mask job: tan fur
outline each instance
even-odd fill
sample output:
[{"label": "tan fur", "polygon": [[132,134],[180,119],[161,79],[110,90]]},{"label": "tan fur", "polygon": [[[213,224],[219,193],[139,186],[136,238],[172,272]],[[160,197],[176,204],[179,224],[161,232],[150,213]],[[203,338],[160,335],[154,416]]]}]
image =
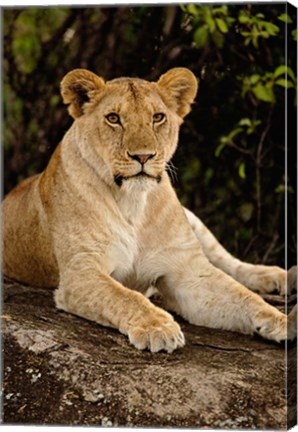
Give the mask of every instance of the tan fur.
[{"label": "tan fur", "polygon": [[[250,334],[256,331],[266,338],[278,341],[295,336],[295,322],[293,314],[287,331],[287,317],[237,281],[248,284],[249,288],[267,291],[267,283],[275,286],[276,275],[285,274],[280,268],[267,271],[263,280],[257,268],[256,279],[248,277],[254,270],[240,269],[244,264],[234,260],[216,241],[211,234],[193,214],[182,208],[172,187],[165,169],[177,146],[179,128],[195,97],[197,90],[197,81],[189,69],[177,68],[165,73],[156,83],[138,79],[122,78],[107,82],[89,71],[78,69],[68,73],[61,83],[61,93],[75,121],[54,153],[45,171],[41,174],[25,181],[9,194],[3,202],[4,273],[11,278],[38,286],[56,287],[55,300],[58,308],[118,329],[129,337],[132,344],[139,349],[149,348],[153,352],[164,350],[170,352],[184,345],[184,337],[179,326],[169,313],[155,306],[144,295],[150,285],[156,286],[169,309],[180,314],[191,323]],[[147,176],[137,176],[143,168]],[[285,286],[280,283],[277,287],[283,292]]]}]

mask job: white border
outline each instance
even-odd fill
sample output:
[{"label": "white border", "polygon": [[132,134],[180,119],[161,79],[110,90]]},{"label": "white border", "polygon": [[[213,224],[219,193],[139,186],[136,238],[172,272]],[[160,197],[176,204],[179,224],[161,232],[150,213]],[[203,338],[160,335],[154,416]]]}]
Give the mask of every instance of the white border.
[{"label": "white border", "polygon": [[[101,1],[97,0],[86,0],[85,2],[82,0],[62,0],[64,1],[47,0],[49,1],[39,0],[24,1],[20,0],[0,0],[0,6],[9,7],[22,6],[20,7],[33,6],[52,6],[79,5],[83,7],[91,5],[100,5],[115,6],[125,4],[134,4],[139,5],[146,4],[150,5],[151,4],[169,4],[192,3],[250,3],[280,3],[284,0],[270,0],[272,1],[264,0],[263,1],[257,0],[249,0],[245,1],[241,0],[202,0],[198,1],[192,0],[181,1],[173,0],[175,1],[165,0],[119,0],[113,1],[105,0]],[[298,0],[290,0],[288,3],[298,7]]]},{"label": "white border", "polygon": [[[250,0],[245,1],[231,0],[200,0],[188,1],[180,0],[182,1],[158,0],[123,0],[111,1],[105,0],[101,1],[97,0],[86,0],[86,3],[82,0],[67,0],[59,1],[52,0],[48,1],[38,0],[25,1],[19,0],[0,0],[0,7],[8,7],[12,8],[14,7],[41,6],[45,7],[70,5],[68,6],[78,5],[84,7],[91,5],[98,6],[104,5],[109,6],[115,6],[125,4],[134,4],[139,5],[146,4],[150,5],[190,3],[260,3],[269,3],[270,1]],[[35,429],[49,431],[54,427],[55,430],[63,432],[69,430],[84,431],[86,427],[76,427],[74,428],[66,426],[61,427],[57,426],[27,425],[21,426],[11,425],[13,426],[4,425],[6,426],[1,425],[1,430],[8,432],[22,432],[26,429]],[[93,432],[103,431],[123,432],[123,430],[129,431],[131,428],[118,428],[88,427],[88,431]],[[133,428],[133,432],[147,431],[150,432],[160,432],[162,429],[148,428],[144,429],[140,428]],[[288,3],[298,8],[298,0],[290,0]],[[281,3],[282,0],[272,0],[270,3]],[[296,426],[290,431],[298,432],[298,426]],[[188,429],[189,432],[195,429]],[[209,432],[213,431],[212,429],[208,429]]]}]

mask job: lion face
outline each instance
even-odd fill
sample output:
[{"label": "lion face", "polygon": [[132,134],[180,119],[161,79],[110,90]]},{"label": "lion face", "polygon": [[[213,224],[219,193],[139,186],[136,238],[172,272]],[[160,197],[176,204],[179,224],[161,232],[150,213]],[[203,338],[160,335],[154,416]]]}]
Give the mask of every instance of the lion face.
[{"label": "lion face", "polygon": [[189,111],[197,90],[197,82],[194,76],[189,70],[182,68],[175,68],[160,77],[159,82],[150,82],[135,78],[121,78],[106,82],[101,78],[86,70],[75,70],[66,75],[61,84],[61,90],[64,102],[69,104],[69,112],[75,118],[76,140],[83,158],[97,170],[99,174],[109,184],[113,183],[121,187],[124,182],[137,182],[143,185],[150,182],[157,184],[161,181],[166,164],[171,158],[177,146],[179,128],[185,116]]}]

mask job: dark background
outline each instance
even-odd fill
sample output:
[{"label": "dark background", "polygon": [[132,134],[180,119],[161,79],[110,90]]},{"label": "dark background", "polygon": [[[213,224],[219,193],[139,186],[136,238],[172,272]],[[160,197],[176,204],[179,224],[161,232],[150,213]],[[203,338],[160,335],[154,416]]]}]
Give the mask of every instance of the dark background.
[{"label": "dark background", "polygon": [[[199,93],[191,114],[187,117],[181,131],[179,148],[173,159],[176,175],[172,175],[174,185],[183,204],[198,214],[231,253],[246,261],[292,266],[296,261],[296,163],[297,159],[296,138],[296,54],[297,32],[296,9],[285,3],[267,3],[261,4],[206,4],[147,7],[92,7],[6,8],[3,13],[4,58],[3,63],[4,126],[3,130],[4,150],[4,194],[24,178],[44,169],[50,156],[72,122],[58,92],[60,81],[67,72],[78,67],[90,69],[108,80],[125,75],[154,80],[171,67],[182,66],[190,68],[200,80]],[[285,201],[287,195],[288,248],[285,252]],[[287,152],[285,144],[286,118],[289,123]]]}]

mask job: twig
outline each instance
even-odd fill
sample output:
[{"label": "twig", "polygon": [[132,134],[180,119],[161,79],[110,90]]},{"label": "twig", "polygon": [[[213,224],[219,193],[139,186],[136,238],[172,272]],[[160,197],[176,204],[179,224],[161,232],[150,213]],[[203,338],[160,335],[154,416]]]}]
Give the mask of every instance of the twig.
[{"label": "twig", "polygon": [[274,249],[277,242],[279,238],[279,235],[277,234],[275,234],[264,255],[261,261],[264,265],[267,262],[268,258],[272,251]]},{"label": "twig", "polygon": [[243,253],[243,259],[245,259],[249,252],[252,246],[258,238],[258,235],[255,235],[249,242],[245,249]]},{"label": "twig", "polygon": [[247,150],[242,148],[235,144],[236,143],[232,140],[231,140],[226,144],[230,147],[235,149],[239,152],[243,154],[251,156],[252,154],[250,150]]}]

